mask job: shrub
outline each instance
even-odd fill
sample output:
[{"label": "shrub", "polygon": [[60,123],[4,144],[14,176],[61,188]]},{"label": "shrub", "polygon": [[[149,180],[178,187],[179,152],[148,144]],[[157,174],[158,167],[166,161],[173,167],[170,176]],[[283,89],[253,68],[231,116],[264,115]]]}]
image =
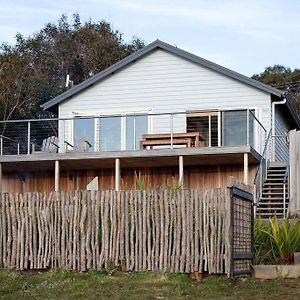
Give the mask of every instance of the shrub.
[{"label": "shrub", "polygon": [[254,253],[255,251],[254,260],[254,264],[293,264],[293,255],[295,251],[300,251],[300,220],[296,221],[293,220],[289,221],[288,219],[278,220],[275,216],[268,221],[264,221],[261,219],[256,219],[254,227]]}]

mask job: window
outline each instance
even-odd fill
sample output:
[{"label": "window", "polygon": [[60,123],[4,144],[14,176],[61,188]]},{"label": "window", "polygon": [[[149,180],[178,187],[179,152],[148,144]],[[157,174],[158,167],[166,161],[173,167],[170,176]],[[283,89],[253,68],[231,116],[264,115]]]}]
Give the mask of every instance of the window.
[{"label": "window", "polygon": [[148,116],[140,116],[136,115],[138,116],[126,116],[126,150],[135,150],[140,148],[139,144],[143,134],[149,133],[148,132]]},{"label": "window", "polygon": [[101,117],[100,120],[100,140],[99,138],[100,144],[100,150],[103,151],[116,151],[121,150],[121,116],[117,116],[115,117]]},{"label": "window", "polygon": [[74,147],[78,148],[87,149],[87,141],[94,149],[94,143],[95,139],[94,128],[95,121],[94,117],[87,118],[79,117],[75,117],[74,120]]},{"label": "window", "polygon": [[187,132],[200,132],[201,138],[203,139],[202,144],[203,142],[203,146],[218,146],[218,129],[219,117],[218,119],[219,113],[217,112],[192,112],[187,114]]}]

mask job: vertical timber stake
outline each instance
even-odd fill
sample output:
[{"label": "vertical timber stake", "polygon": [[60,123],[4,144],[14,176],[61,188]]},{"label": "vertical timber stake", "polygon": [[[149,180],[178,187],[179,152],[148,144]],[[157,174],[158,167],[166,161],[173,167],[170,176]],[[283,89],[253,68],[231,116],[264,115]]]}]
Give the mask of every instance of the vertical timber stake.
[{"label": "vertical timber stake", "polygon": [[184,180],[184,169],[183,160],[183,156],[179,156],[179,181],[181,188],[183,188]]},{"label": "vertical timber stake", "polygon": [[244,153],[244,184],[247,185],[248,185],[248,153]]},{"label": "vertical timber stake", "polygon": [[115,189],[116,191],[120,191],[120,160],[121,159],[117,158],[115,160]]},{"label": "vertical timber stake", "polygon": [[55,162],[55,190],[57,193],[60,189],[60,167],[59,162],[57,159]]},{"label": "vertical timber stake", "polygon": [[2,163],[0,163],[0,194],[2,191]]}]

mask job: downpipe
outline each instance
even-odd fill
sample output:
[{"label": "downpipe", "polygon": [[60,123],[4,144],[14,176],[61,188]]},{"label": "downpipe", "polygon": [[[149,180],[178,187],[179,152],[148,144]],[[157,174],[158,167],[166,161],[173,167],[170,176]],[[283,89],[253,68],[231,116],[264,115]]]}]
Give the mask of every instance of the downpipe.
[{"label": "downpipe", "polygon": [[275,117],[276,119],[275,106],[278,105],[282,105],[286,104],[287,100],[285,97],[282,101],[276,101],[272,102],[272,161],[275,161],[275,141],[276,135],[275,137],[276,132],[275,130],[276,122]]}]

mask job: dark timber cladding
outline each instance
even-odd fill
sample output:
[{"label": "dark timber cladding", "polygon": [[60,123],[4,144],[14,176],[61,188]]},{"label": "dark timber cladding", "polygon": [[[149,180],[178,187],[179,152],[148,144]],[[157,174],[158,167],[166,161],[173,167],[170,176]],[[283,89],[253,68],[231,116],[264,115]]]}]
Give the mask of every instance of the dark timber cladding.
[{"label": "dark timber cladding", "polygon": [[141,179],[147,187],[172,186],[179,185],[188,188],[194,187],[201,188],[226,187],[231,176],[246,184],[252,184],[260,157],[258,153],[248,146],[241,147],[231,147],[191,148],[133,151],[86,153],[46,154],[10,156],[0,157],[3,174],[2,187],[5,192],[50,191],[85,189],[88,183],[98,176],[99,189],[137,189],[137,179]]}]

